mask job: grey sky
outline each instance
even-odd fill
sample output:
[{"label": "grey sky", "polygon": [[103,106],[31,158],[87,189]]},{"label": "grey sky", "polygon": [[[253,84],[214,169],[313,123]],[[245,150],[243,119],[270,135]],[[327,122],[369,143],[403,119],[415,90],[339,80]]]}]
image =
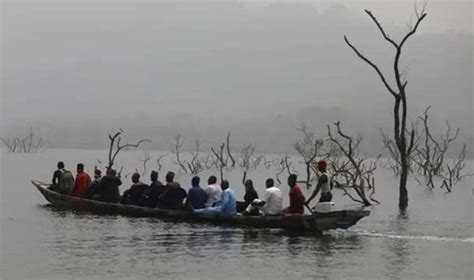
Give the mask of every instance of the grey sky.
[{"label": "grey sky", "polygon": [[[318,129],[339,118],[356,132],[368,135],[377,146],[379,127],[390,128],[391,98],[384,90],[373,71],[356,58],[344,44],[342,37],[346,33],[352,41],[390,73],[393,50],[384,43],[380,35],[363,11],[365,7],[373,11],[394,38],[406,31],[413,9],[413,1],[303,1],[306,3],[263,1],[119,1],[103,0],[91,1],[64,0],[60,1],[2,1],[2,131],[9,132],[33,125],[38,126],[53,145],[88,147],[103,143],[105,130],[122,127],[132,134],[153,137],[164,149],[173,133],[182,132],[189,138],[199,136],[210,139],[221,137],[228,129],[236,131],[236,142],[251,141],[270,150],[280,150],[291,145],[295,128],[303,121]],[[450,119],[465,130],[465,138],[472,137],[472,76],[472,1],[430,1],[427,18],[420,28],[420,32],[406,47],[403,62],[408,70],[410,109],[414,115],[429,104],[433,105],[433,120],[440,125],[444,119]]]},{"label": "grey sky", "polygon": [[473,28],[472,24],[473,6],[473,1],[459,0],[433,0],[427,1],[420,0],[416,1],[412,0],[334,0],[330,1],[312,0],[289,0],[285,1],[277,0],[243,0],[242,2],[250,6],[265,7],[277,3],[286,3],[293,6],[295,3],[313,6],[317,9],[323,10],[328,8],[337,4],[346,6],[354,13],[356,17],[365,17],[365,13],[360,13],[365,9],[369,9],[376,13],[384,23],[395,26],[403,26],[410,21],[416,2],[417,7],[421,8],[425,2],[428,2],[428,9],[430,18],[426,23],[420,33],[424,33],[429,32],[433,33],[446,32],[472,32]]}]

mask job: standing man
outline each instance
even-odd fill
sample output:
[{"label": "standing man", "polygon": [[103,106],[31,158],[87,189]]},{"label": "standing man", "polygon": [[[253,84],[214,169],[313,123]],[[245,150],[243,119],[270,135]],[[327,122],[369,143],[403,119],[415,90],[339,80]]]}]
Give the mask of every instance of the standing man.
[{"label": "standing man", "polygon": [[326,170],[327,165],[326,161],[322,160],[321,160],[316,164],[318,165],[318,169],[321,173],[321,175],[318,180],[318,182],[316,188],[310,198],[305,202],[308,206],[312,199],[314,199],[321,189],[321,196],[319,202],[329,202],[332,200],[332,196],[330,184],[330,177]]},{"label": "standing man", "polygon": [[296,184],[297,180],[297,175],[295,174],[291,174],[288,178],[288,185],[290,188],[289,197],[290,199],[290,203],[289,207],[285,208],[284,211],[285,214],[304,214],[304,206],[305,198],[303,193],[299,186]]},{"label": "standing man", "polygon": [[80,163],[78,164],[77,165],[77,173],[74,187],[72,193],[73,196],[84,197],[85,197],[86,194],[89,187],[91,183],[91,179],[89,175],[88,174],[84,172],[84,164]]}]

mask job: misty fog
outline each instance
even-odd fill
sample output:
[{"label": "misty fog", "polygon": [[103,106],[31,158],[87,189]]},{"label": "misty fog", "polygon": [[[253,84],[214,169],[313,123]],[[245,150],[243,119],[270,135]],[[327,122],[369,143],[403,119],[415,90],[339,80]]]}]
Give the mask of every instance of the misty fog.
[{"label": "misty fog", "polygon": [[[324,137],[326,125],[339,120],[351,134],[359,133],[365,137],[365,152],[378,153],[382,146],[379,129],[392,132],[392,98],[383,86],[375,72],[354,55],[342,40],[344,34],[369,57],[380,65],[390,78],[394,52],[362,9],[370,8],[395,39],[408,29],[414,1],[351,1],[307,1],[303,2],[259,1],[66,1],[2,1],[1,128],[3,136],[24,133],[31,125],[46,139],[49,147],[105,148],[108,143],[107,134],[119,128],[125,129],[127,139],[150,138],[154,142],[149,148],[168,150],[175,134],[180,132],[190,141],[199,136],[206,145],[213,145],[231,131],[233,145],[254,144],[260,152],[291,152],[298,128],[303,122]],[[438,133],[446,120],[462,130],[460,142],[474,143],[472,1],[429,1],[427,22],[404,48],[402,63],[406,68],[410,116],[412,121],[430,104],[433,130]],[[391,7],[392,2],[394,12],[386,16]]]}]

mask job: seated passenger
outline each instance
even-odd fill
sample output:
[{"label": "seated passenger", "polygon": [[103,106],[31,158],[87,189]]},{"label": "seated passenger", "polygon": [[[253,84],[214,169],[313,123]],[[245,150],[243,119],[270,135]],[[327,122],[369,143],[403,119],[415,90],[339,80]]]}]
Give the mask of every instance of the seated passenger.
[{"label": "seated passenger", "polygon": [[166,174],[165,178],[166,184],[166,186],[168,186],[172,183],[174,182],[175,173],[171,171],[170,171]]},{"label": "seated passenger", "polygon": [[58,169],[54,172],[52,181],[52,185],[49,188],[50,190],[64,194],[70,195],[74,187],[74,177],[72,173],[64,168],[64,163],[60,161],[56,164]]},{"label": "seated passenger", "polygon": [[304,205],[305,199],[304,195],[302,191],[296,183],[297,181],[297,175],[295,174],[291,174],[288,178],[288,184],[290,188],[289,196],[290,198],[290,206],[284,209],[284,213],[289,215],[296,214],[304,214]]},{"label": "seated passenger", "polygon": [[99,192],[99,196],[97,200],[104,202],[116,203],[120,201],[120,196],[119,187],[122,183],[120,179],[117,175],[117,174],[116,170],[112,169],[108,170],[107,175],[102,178],[100,183]]},{"label": "seated passenger", "polygon": [[158,172],[153,170],[150,175],[151,184],[146,195],[146,206],[154,208],[159,207],[159,198],[167,189],[167,187],[162,184],[158,179]]},{"label": "seated passenger", "polygon": [[266,191],[262,200],[256,199],[249,205],[244,214],[251,215],[256,211],[260,210],[264,215],[281,215],[283,208],[283,199],[282,194],[279,188],[274,185],[274,180],[270,178],[266,180]]},{"label": "seated passenger", "polygon": [[206,195],[207,193],[207,197],[206,204],[205,202],[206,207],[211,207],[215,206],[220,199],[222,195],[222,191],[221,187],[217,184],[217,178],[214,176],[210,176],[208,179],[208,185],[205,189]]},{"label": "seated passenger", "polygon": [[64,171],[64,162],[60,161],[57,164],[57,169],[53,174],[52,183],[49,188],[50,190],[54,191],[58,191],[61,178],[62,174]]},{"label": "seated passenger", "polygon": [[140,181],[140,174],[138,173],[134,173],[131,178],[133,183],[130,189],[126,190],[123,195],[121,199],[121,203],[124,204],[134,205],[139,206],[144,206],[145,204],[146,196],[149,186],[141,182]]},{"label": "seated passenger", "polygon": [[186,191],[176,182],[172,181],[167,184],[168,190],[162,194],[159,199],[159,205],[160,209],[177,210],[185,210],[185,205],[184,207],[183,201],[187,196]]},{"label": "seated passenger", "polygon": [[234,192],[229,188],[229,183],[227,180],[223,180],[221,184],[222,194],[220,199],[215,207],[209,207],[201,209],[194,210],[195,213],[214,214],[236,215],[236,204]]},{"label": "seated passenger", "polygon": [[98,196],[100,195],[100,182],[102,177],[101,174],[101,170],[96,168],[95,167],[94,175],[94,179],[91,184],[86,194],[86,198],[90,199],[94,199],[99,197]]},{"label": "seated passenger", "polygon": [[[245,190],[244,201],[238,201],[237,204],[237,212],[244,212],[247,208],[254,200],[259,198],[258,194],[254,188],[252,180],[246,180],[244,186],[245,184]],[[258,213],[258,209],[251,209],[254,211],[250,214],[257,215]]]},{"label": "seated passenger", "polygon": [[85,172],[84,171],[84,166],[82,163],[78,163],[80,164],[77,164],[77,173],[75,181],[75,184],[72,193],[73,196],[81,197],[85,197],[89,187],[91,183],[91,179],[89,175]]},{"label": "seated passenger", "polygon": [[200,187],[199,182],[200,184],[200,177],[196,176],[192,178],[192,187],[189,189],[187,199],[187,204],[191,206],[193,209],[197,209],[206,208],[205,204],[207,200],[207,195],[204,190]]}]

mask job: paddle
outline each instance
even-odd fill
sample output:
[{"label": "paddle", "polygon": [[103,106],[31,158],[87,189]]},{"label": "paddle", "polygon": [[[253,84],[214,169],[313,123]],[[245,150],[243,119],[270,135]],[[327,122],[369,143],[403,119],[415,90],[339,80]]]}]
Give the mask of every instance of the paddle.
[{"label": "paddle", "polygon": [[310,212],[313,216],[314,214],[314,212],[307,203],[304,203],[304,204]]}]

